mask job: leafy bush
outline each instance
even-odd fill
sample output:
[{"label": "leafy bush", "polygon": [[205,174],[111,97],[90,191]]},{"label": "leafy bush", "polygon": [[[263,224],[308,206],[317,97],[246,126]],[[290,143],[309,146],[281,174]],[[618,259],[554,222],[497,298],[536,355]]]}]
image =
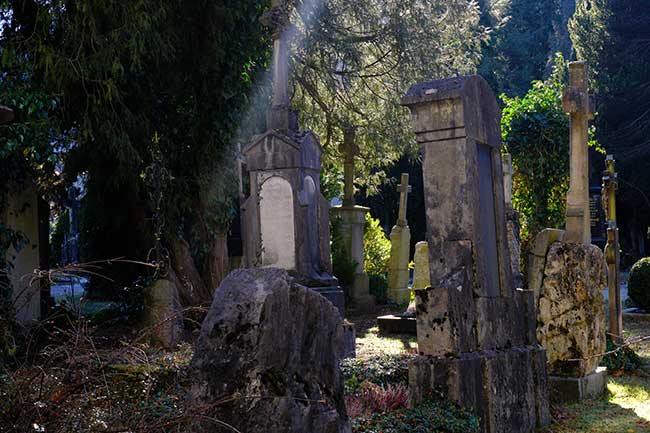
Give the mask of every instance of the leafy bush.
[{"label": "leafy bush", "polygon": [[[637,353],[632,349],[630,347],[626,346],[614,353],[606,355],[601,362],[601,364],[608,368],[609,371],[623,370],[624,371],[629,372],[637,370],[642,364],[641,359]],[[613,351],[616,347],[608,335],[607,340],[607,352]]]},{"label": "leafy bush", "polygon": [[634,264],[629,275],[628,286],[628,294],[636,306],[645,310],[650,310],[650,257],[647,257],[640,260]]},{"label": "leafy bush", "polygon": [[341,364],[341,368],[345,383],[346,394],[353,394],[359,391],[364,383],[369,382],[380,386],[384,386],[400,384],[406,385],[408,382],[408,362],[412,359],[414,355],[408,354],[402,354],[398,355],[384,355],[367,359],[351,358],[343,360]]},{"label": "leafy bush", "polygon": [[478,417],[450,402],[430,399],[413,408],[405,408],[390,412],[374,414],[369,417],[352,419],[352,433],[470,433],[479,432],[480,425]]},{"label": "leafy bush", "polygon": [[390,256],[391,245],[382,228],[379,219],[375,219],[368,213],[366,213],[366,218],[364,238],[364,270],[370,277],[377,276],[384,276],[388,271],[388,263]]}]

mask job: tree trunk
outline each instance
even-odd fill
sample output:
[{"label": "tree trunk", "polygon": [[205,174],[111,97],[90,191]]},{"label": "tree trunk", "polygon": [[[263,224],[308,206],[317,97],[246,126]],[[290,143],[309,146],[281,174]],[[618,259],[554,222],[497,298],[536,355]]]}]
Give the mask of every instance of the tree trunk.
[{"label": "tree trunk", "polygon": [[183,239],[175,239],[171,241],[172,255],[172,266],[175,276],[180,298],[184,307],[210,303],[212,299],[212,291],[208,290],[197,269],[193,258],[191,254],[189,244]]},{"label": "tree trunk", "polygon": [[214,235],[212,240],[210,242],[210,247],[204,262],[204,281],[212,296],[214,290],[218,287],[229,271],[229,263],[227,243],[227,236],[225,232],[219,232]]}]

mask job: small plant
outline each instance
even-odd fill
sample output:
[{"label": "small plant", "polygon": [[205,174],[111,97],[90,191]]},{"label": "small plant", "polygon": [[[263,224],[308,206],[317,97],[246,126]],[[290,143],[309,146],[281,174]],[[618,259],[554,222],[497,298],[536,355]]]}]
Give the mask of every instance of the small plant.
[{"label": "small plant", "polygon": [[369,290],[370,294],[374,296],[377,303],[382,305],[389,303],[388,294],[388,283],[386,275],[369,275]]},{"label": "small plant", "polygon": [[341,364],[342,373],[345,381],[345,388],[346,394],[354,394],[360,392],[362,385],[366,383],[372,383],[380,386],[384,386],[400,384],[405,385],[408,383],[408,363],[415,355],[407,354],[399,355],[384,355],[367,359],[351,358],[343,360]]},{"label": "small plant", "polygon": [[628,282],[628,290],[629,296],[637,307],[650,311],[650,257],[646,257],[636,262],[633,266],[631,270]]},{"label": "small plant", "polygon": [[[620,371],[631,372],[636,370],[641,367],[642,361],[638,354],[628,346],[619,348],[619,350],[611,354],[605,355],[601,363],[604,366],[610,371]],[[607,352],[611,352],[617,348],[608,335],[607,340]]]},{"label": "small plant", "polygon": [[403,384],[392,384],[385,386],[380,386],[371,382],[366,381],[361,385],[359,393],[355,395],[346,397],[346,406],[348,414],[351,418],[366,417],[376,413],[384,413],[408,407],[410,394],[407,386]]},{"label": "small plant", "polygon": [[472,413],[450,402],[428,399],[418,406],[411,408],[404,408],[389,412],[374,414],[368,417],[352,418],[352,433],[423,433],[427,432],[444,433],[475,433],[479,432],[480,425],[478,417]]}]

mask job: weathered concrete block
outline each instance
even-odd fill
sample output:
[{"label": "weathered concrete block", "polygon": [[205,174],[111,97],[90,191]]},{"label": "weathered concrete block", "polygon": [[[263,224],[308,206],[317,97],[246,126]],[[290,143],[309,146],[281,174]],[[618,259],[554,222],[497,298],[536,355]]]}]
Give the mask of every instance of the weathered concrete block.
[{"label": "weathered concrete block", "polygon": [[596,370],[583,377],[569,377],[551,376],[548,378],[550,386],[550,396],[551,400],[558,403],[579,402],[588,399],[597,399],[604,395],[606,389],[607,377],[607,371],[606,367],[598,367]]},{"label": "weathered concrete block", "polygon": [[332,304],[315,292],[295,283],[285,271],[276,268],[236,270],[229,274],[217,290],[211,307],[203,323],[192,363],[192,397],[200,402],[211,403],[227,398],[233,400],[229,403],[214,406],[214,412],[209,414],[243,432],[332,433],[349,433],[350,429],[343,397],[343,382],[339,366],[344,350],[344,331],[341,316]]},{"label": "weathered concrete block", "polygon": [[605,352],[605,335],[606,331],[604,297],[605,279],[605,262],[603,252],[594,245],[557,242],[551,245],[547,256],[543,282],[538,303],[538,315],[537,338],[547,352],[549,363],[549,374],[563,376],[582,377],[595,370],[601,359],[598,355]]}]

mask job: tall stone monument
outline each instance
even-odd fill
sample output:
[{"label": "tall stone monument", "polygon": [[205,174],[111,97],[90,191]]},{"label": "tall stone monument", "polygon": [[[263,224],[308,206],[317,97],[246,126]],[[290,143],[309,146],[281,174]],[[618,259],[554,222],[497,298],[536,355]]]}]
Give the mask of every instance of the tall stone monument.
[{"label": "tall stone monument", "polygon": [[[34,277],[34,272],[40,268],[39,220],[38,211],[38,192],[35,185],[27,181],[24,185],[11,184],[3,186],[8,189],[7,201],[0,217],[0,222],[10,229],[20,234],[22,239],[20,248],[10,247],[6,254],[6,260],[10,265],[8,276],[12,289],[12,300],[15,311],[16,321],[22,325],[28,326],[40,317],[40,280]],[[8,124],[14,120],[14,112],[5,106],[0,106],[0,124]]]},{"label": "tall stone monument", "polygon": [[390,234],[391,248],[389,263],[388,278],[388,298],[393,301],[399,304],[405,304],[409,302],[410,294],[410,290],[408,286],[409,280],[409,269],[408,269],[410,249],[410,230],[406,219],[407,201],[408,195],[411,191],[411,186],[409,186],[409,176],[406,172],[401,175],[401,183],[398,188],[400,195],[398,220],[396,224],[392,229]]},{"label": "tall stone monument", "polygon": [[605,249],[605,256],[607,264],[608,297],[609,303],[609,332],[613,339],[619,344],[623,341],[622,333],[623,329],[622,318],[622,305],[620,281],[620,250],[616,211],[616,191],[618,187],[618,181],[617,174],[615,170],[615,161],[612,155],[607,155],[606,160],[606,169],[603,174],[602,183],[603,208],[605,212],[607,224],[607,243]]},{"label": "tall stone monument", "polygon": [[606,369],[598,366],[606,348],[604,293],[606,279],[604,254],[601,249],[591,243],[588,183],[587,123],[593,112],[593,104],[587,92],[587,75],[585,62],[571,62],[569,66],[570,78],[569,87],[564,91],[563,102],[565,110],[571,117],[570,189],[567,196],[566,230],[546,229],[537,234],[529,261],[528,275],[529,289],[534,294],[537,313],[537,337],[547,352],[551,398],[558,401],[577,401],[602,395],[606,384]]},{"label": "tall stone monument", "polygon": [[355,141],[355,128],[347,128],[344,132],[344,139],[340,147],[341,152],[344,157],[344,196],[342,205],[331,209],[341,217],[341,230],[345,249],[350,259],[357,263],[353,285],[350,289],[350,297],[355,309],[359,311],[373,309],[375,302],[369,291],[369,279],[364,270],[364,241],[365,217],[370,208],[356,205],[354,195],[355,158],[359,151]]},{"label": "tall stone monument", "polygon": [[547,393],[545,352],[535,340],[535,318],[531,292],[515,289],[511,277],[510,258],[507,246],[504,191],[501,156],[500,111],[495,97],[485,80],[479,76],[468,76],[415,84],[403,98],[401,103],[410,108],[417,140],[422,149],[427,231],[430,259],[430,288],[416,291],[418,356],[409,366],[410,386],[413,399],[418,400],[432,390],[444,390],[448,398],[475,410],[481,417],[483,433],[531,433],[550,421]]},{"label": "tall stone monument", "polygon": [[242,151],[244,162],[244,175],[249,177],[249,187],[242,206],[244,261],[245,267],[277,267],[287,270],[298,282],[319,292],[335,304],[343,315],[344,297],[336,279],[332,276],[329,237],[329,204],[320,192],[321,148],[317,137],[313,132],[298,130],[296,113],[292,111],[288,93],[289,55],[289,43],[286,30],[289,24],[289,11],[282,0],[273,0],[271,10],[264,15],[263,23],[273,29],[274,46],[273,55],[273,93],[272,106],[268,114],[266,132],[255,137]]},{"label": "tall stone monument", "polygon": [[566,228],[565,241],[574,243],[591,244],[590,214],[589,203],[588,120],[593,119],[594,111],[593,101],[587,90],[588,80],[586,62],[569,62],[569,86],[565,89],[562,100],[564,111],[570,114],[570,168],[571,172],[569,190],[567,195],[566,216]]}]

